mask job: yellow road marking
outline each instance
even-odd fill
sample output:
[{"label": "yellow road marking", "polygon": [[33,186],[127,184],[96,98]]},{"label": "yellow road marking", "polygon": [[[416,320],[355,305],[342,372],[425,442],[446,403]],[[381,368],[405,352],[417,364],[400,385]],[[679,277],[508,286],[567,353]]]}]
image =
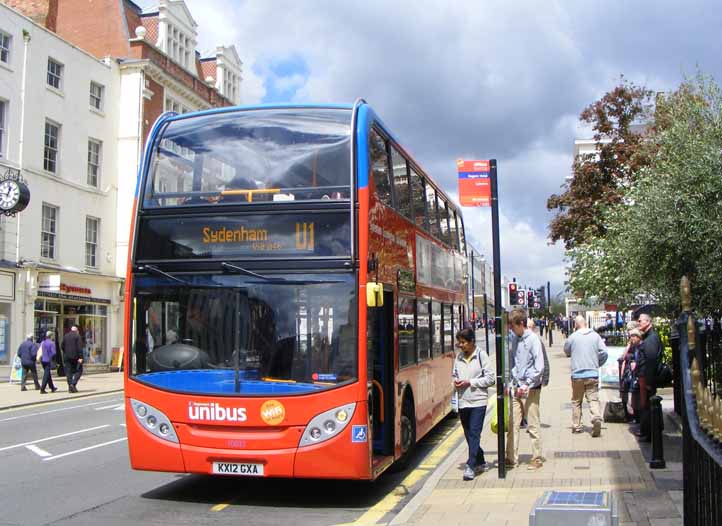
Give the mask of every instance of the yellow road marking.
[{"label": "yellow road marking", "polygon": [[214,505],[211,509],[212,512],[218,512],[223,510],[229,506],[231,504],[229,503],[222,503],[220,504]]},{"label": "yellow road marking", "polygon": [[359,526],[367,526],[376,525],[386,514],[390,512],[409,494],[409,490],[425,476],[430,471],[436,468],[441,460],[452,450],[457,440],[463,433],[461,426],[457,424],[456,428],[444,439],[442,443],[433,450],[431,454],[424,458],[424,462],[408,474],[396,488],[395,488],[380,501],[366,512],[354,522],[349,524]]}]

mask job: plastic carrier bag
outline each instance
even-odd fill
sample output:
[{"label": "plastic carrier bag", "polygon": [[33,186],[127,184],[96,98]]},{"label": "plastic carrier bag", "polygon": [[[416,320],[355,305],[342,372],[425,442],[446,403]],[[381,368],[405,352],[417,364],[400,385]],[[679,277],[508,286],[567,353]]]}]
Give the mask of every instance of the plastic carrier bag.
[{"label": "plastic carrier bag", "polygon": [[[497,408],[496,397],[492,397],[491,402],[487,406],[487,414],[491,413],[491,417],[490,428],[493,433],[498,433],[498,415]],[[505,415],[504,424],[504,432],[508,431],[509,421],[509,401],[507,395],[504,398],[504,411]]]}]

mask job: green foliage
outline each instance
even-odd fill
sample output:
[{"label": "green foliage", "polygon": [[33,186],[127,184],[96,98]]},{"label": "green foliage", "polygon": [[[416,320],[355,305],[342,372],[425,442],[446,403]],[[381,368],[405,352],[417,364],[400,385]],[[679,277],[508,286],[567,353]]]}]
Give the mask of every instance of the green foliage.
[{"label": "green foliage", "polygon": [[701,312],[710,312],[722,305],[722,265],[722,181],[722,94],[719,87],[709,78],[699,75],[682,83],[678,90],[666,96],[658,96],[655,116],[643,147],[649,158],[649,164],[640,164],[624,190],[620,201],[604,207],[600,214],[605,228],[603,234],[592,232],[585,241],[567,251],[570,268],[570,287],[583,296],[593,295],[624,305],[631,304],[637,294],[650,294],[669,316],[679,309],[679,282],[684,274],[690,278],[695,308]]}]

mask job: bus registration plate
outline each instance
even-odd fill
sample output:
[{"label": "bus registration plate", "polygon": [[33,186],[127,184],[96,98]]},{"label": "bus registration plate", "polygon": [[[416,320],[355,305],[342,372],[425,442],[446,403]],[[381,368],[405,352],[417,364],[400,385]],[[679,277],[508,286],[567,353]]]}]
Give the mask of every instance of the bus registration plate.
[{"label": "bus registration plate", "polygon": [[217,462],[213,462],[213,474],[235,475],[240,476],[264,476],[264,464],[248,463],[237,463]]}]

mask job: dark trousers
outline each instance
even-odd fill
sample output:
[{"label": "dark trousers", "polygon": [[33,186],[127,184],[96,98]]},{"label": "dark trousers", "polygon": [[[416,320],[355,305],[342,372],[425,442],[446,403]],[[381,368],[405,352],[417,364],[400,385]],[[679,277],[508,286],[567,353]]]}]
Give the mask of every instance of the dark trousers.
[{"label": "dark trousers", "polygon": [[28,366],[22,365],[21,389],[26,389],[26,383],[28,372],[32,374],[36,390],[40,388],[40,385],[38,381],[38,377],[36,368],[35,364]]},{"label": "dark trousers", "polygon": [[75,387],[79,379],[82,374],[82,364],[78,364],[78,358],[65,358],[64,363],[65,372],[67,381],[69,386]]},{"label": "dark trousers", "polygon": [[41,386],[41,390],[45,390],[46,387],[49,386],[51,390],[55,390],[54,382],[53,381],[51,372],[52,370],[51,363],[42,362],[43,370],[43,377]]},{"label": "dark trousers", "polygon": [[656,388],[647,384],[645,377],[639,377],[639,388],[640,396],[639,400],[640,414],[640,427],[639,434],[645,437],[651,437],[651,422],[650,399],[651,397],[656,395]]},{"label": "dark trousers", "polygon": [[483,426],[486,410],[486,406],[479,407],[463,408],[459,410],[460,419],[465,436],[469,451],[467,465],[472,468],[479,466],[485,463],[484,452],[480,445],[480,436]]}]

